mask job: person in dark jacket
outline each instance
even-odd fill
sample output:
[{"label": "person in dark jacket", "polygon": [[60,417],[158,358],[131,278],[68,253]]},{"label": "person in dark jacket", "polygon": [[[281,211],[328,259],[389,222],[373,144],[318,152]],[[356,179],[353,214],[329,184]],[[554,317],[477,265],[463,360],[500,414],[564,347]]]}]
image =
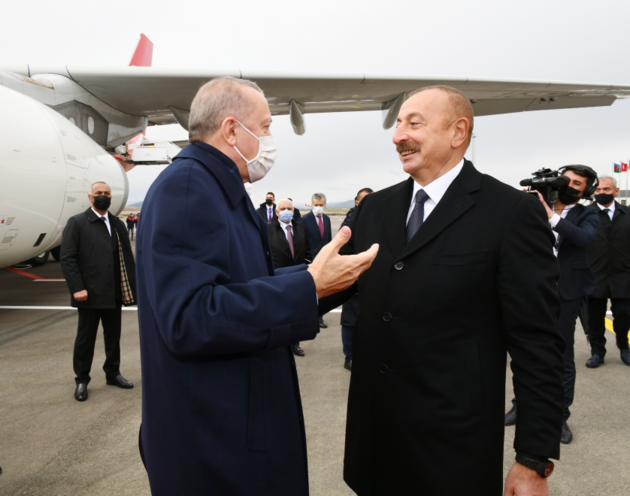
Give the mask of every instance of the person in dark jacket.
[{"label": "person in dark jacket", "polygon": [[98,326],[102,322],[106,357],[103,368],[107,384],[126,389],[133,388],[133,384],[125,379],[120,372],[121,305],[135,305],[135,264],[127,230],[120,219],[108,212],[111,202],[111,189],[105,182],[97,182],[92,185],[91,193],[88,197],[92,205],[88,210],[69,219],[63,233],[60,257],[61,265],[71,296],[71,306],[78,308],[78,328],[74,348],[73,362],[76,382],[75,397],[76,401],[85,401],[88,397],[87,386],[91,379],[90,374]]},{"label": "person in dark jacket", "polygon": [[337,252],[350,235],[349,230],[342,230],[310,266],[300,265],[275,270],[268,235],[268,224],[258,215],[243,185],[262,179],[273,164],[276,151],[270,129],[272,116],[263,92],[251,81],[221,76],[203,85],[192,102],[189,123],[190,142],[152,184],[144,202],[137,239],[139,323],[143,385],[140,445],[153,496],[307,496],[309,492],[305,430],[292,342],[313,339],[318,331],[317,300],[350,285],[372,263],[377,247],[347,263]]},{"label": "person in dark jacket", "polygon": [[[292,201],[288,199],[283,199],[278,202],[276,212],[278,220],[268,224],[269,240],[272,250],[272,255],[275,269],[304,264],[310,264],[312,260],[304,227],[300,223],[293,219],[294,210]],[[294,355],[302,357],[306,355],[305,354],[298,341],[291,344]]]},{"label": "person in dark jacket", "polygon": [[[324,214],[324,210],[326,206],[326,196],[322,193],[316,193],[312,195],[312,210],[300,218],[299,222],[301,222],[305,228],[312,256],[315,258],[319,252],[326,244],[330,242],[332,238],[331,229],[331,222],[328,215]],[[323,316],[320,316],[319,323],[319,328],[328,328],[327,324],[323,321]]]},{"label": "person in dark jacket", "polygon": [[628,332],[630,328],[630,208],[620,204],[615,200],[619,193],[615,178],[601,176],[595,194],[596,203],[588,207],[597,213],[600,220],[598,233],[587,247],[588,257],[595,279],[595,291],[589,295],[588,305],[589,325],[589,338],[592,355],[586,363],[587,368],[596,368],[603,364],[606,353],[605,321],[608,300],[610,299],[613,318],[613,327],[621,359],[624,364],[630,365],[630,352],[628,338]]},{"label": "person in dark jacket", "polygon": [[[356,323],[359,313],[359,295],[355,295],[343,304],[340,323],[342,327],[342,341],[344,357],[344,368],[350,371],[352,370],[352,339],[353,329]],[[348,211],[344,220],[340,228],[348,225],[356,209],[365,196],[374,192],[371,188],[362,188],[357,194],[355,198],[355,206]]]},{"label": "person in dark jacket", "polygon": [[276,208],[275,199],[275,194],[272,192],[268,192],[266,196],[265,202],[260,204],[259,208],[257,210],[258,214],[269,224],[272,222],[277,220]]},{"label": "person in dark jacket", "polygon": [[134,239],[134,228],[136,224],[136,220],[133,214],[129,214],[126,220],[127,227],[128,233],[129,238],[132,240]]},{"label": "person in dark jacket", "polygon": [[[587,256],[587,246],[596,235],[599,223],[598,215],[594,210],[578,203],[581,198],[590,198],[597,186],[597,174],[591,167],[580,165],[570,165],[559,169],[570,180],[569,185],[560,189],[557,201],[550,207],[538,192],[539,198],[546,210],[550,225],[556,238],[555,250],[560,268],[560,277],[558,281],[558,290],[561,306],[559,322],[560,331],[565,341],[566,345],[563,355],[564,367],[564,385],[565,397],[561,438],[562,444],[569,444],[574,437],[567,421],[570,416],[570,407],[574,401],[576,372],[574,357],[574,341],[575,327],[583,297],[590,294],[595,288],[595,282]],[[513,400],[513,407],[506,415],[504,421],[505,425],[513,425],[516,421],[517,411],[516,400]]]}]

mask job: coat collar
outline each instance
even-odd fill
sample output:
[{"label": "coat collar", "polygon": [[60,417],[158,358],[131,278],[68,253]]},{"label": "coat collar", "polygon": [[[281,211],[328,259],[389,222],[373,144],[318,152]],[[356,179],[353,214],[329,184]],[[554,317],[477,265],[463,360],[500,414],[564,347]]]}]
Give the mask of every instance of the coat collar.
[{"label": "coat collar", "polygon": [[202,142],[195,142],[194,144],[190,144],[177,154],[174,160],[183,159],[193,159],[200,163],[210,171],[215,177],[225,192],[233,208],[247,195],[246,191],[236,165],[230,158],[214,147]]},{"label": "coat collar", "polygon": [[469,194],[480,189],[481,174],[476,170],[471,162],[466,160],[461,172],[453,181],[440,201],[423,224],[418,232],[408,244],[406,244],[406,221],[413,190],[413,181],[411,177],[406,181],[391,189],[389,193],[380,200],[385,223],[387,236],[391,248],[397,260],[403,259],[411,253],[419,249],[434,238],[459,217],[476,204]]}]

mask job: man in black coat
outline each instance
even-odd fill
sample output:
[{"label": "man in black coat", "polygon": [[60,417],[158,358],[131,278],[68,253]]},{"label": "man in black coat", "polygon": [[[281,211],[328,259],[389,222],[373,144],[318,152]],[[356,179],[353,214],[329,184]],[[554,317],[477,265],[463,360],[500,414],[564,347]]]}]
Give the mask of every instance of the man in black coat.
[{"label": "man in black coat", "polygon": [[[272,249],[272,255],[275,269],[292,266],[311,263],[312,259],[304,227],[300,223],[293,219],[294,209],[292,201],[288,199],[283,199],[278,202],[276,212],[279,219],[268,224],[269,242]],[[294,355],[303,357],[305,354],[298,342],[292,342],[292,348]]]},{"label": "man in black coat", "polygon": [[90,373],[99,322],[102,322],[106,356],[103,368],[107,384],[126,389],[133,388],[133,384],[122,377],[120,367],[121,305],[135,304],[135,263],[127,231],[123,222],[108,211],[111,201],[111,189],[105,182],[95,182],[89,196],[92,207],[82,213],[70,218],[64,230],[61,248],[61,266],[71,294],[71,306],[78,308],[78,328],[75,342],[73,364],[76,377],[75,399],[80,402],[88,399],[87,384],[91,381]]},{"label": "man in black coat", "polygon": [[273,192],[268,192],[266,196],[265,202],[260,204],[259,208],[257,209],[257,213],[269,224],[274,221],[277,221],[276,207],[275,200],[275,196]]},{"label": "man in black coat", "polygon": [[615,178],[601,176],[595,194],[596,203],[588,208],[595,211],[600,220],[598,233],[587,247],[589,261],[595,278],[595,290],[589,297],[588,311],[589,315],[589,335],[592,357],[585,363],[588,368],[595,368],[603,363],[606,353],[605,322],[608,298],[610,299],[613,318],[613,327],[622,362],[630,366],[630,351],[628,341],[628,332],[630,325],[630,209],[614,200],[619,194]]},{"label": "man in black coat", "polygon": [[[330,242],[332,238],[331,231],[331,225],[330,218],[324,212],[326,205],[326,196],[322,193],[315,193],[312,197],[312,210],[300,218],[299,220],[305,228],[312,257],[315,258],[324,245]],[[320,316],[319,323],[319,328],[328,328],[327,324],[323,321],[323,316]]]},{"label": "man in black coat", "polygon": [[[514,444],[518,456],[505,481],[505,495],[547,494],[548,458],[558,458],[563,404],[562,373],[563,341],[558,329],[557,262],[553,253],[553,236],[539,200],[478,172],[463,156],[471,138],[473,122],[472,107],[466,97],[454,88],[439,86],[415,91],[402,106],[393,139],[404,169],[411,178],[365,197],[350,222],[353,237],[343,252],[352,254],[375,242],[381,247],[372,267],[357,282],[361,310],[353,338],[353,367],[348,402],[344,479],[359,496],[427,494],[433,496],[471,495],[502,496],[506,351],[511,355],[515,390],[522,404]],[[357,288],[321,301],[320,314],[339,304],[339,300],[357,292]]]},{"label": "man in black coat", "polygon": [[[538,192],[538,196],[547,213],[550,225],[556,238],[554,250],[557,256],[560,269],[558,285],[561,307],[559,326],[566,345],[563,355],[564,367],[564,385],[565,395],[561,442],[568,445],[572,440],[573,435],[567,421],[570,416],[570,407],[574,401],[576,372],[574,358],[574,341],[575,325],[583,298],[594,290],[594,281],[587,255],[586,247],[596,235],[599,221],[595,212],[578,203],[581,198],[590,198],[597,186],[597,174],[591,167],[580,165],[570,165],[560,168],[561,173],[569,179],[568,186],[562,187],[558,193],[558,199],[550,207]],[[511,425],[516,422],[516,401],[513,400],[514,407],[506,414],[505,425]]]}]

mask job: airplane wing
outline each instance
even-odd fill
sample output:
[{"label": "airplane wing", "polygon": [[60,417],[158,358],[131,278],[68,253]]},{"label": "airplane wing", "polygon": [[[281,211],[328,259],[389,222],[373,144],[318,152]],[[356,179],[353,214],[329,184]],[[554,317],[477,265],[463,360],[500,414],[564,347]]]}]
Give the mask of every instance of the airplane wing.
[{"label": "airplane wing", "polygon": [[[65,75],[102,101],[127,114],[148,117],[150,125],[178,122],[186,128],[190,104],[199,87],[212,78],[226,75],[255,81],[265,93],[273,115],[290,115],[296,134],[304,133],[304,114],[313,113],[383,110],[383,127],[388,128],[394,124],[399,110],[408,93],[422,86],[444,84],[459,88],[472,102],[476,116],[492,115],[525,111],[610,106],[617,98],[630,98],[630,86],[623,85],[489,79],[398,76],[375,76],[367,74],[333,75],[311,75],[251,73],[239,70],[170,69],[150,67],[93,68],[87,67],[67,66],[60,70],[45,72]],[[9,69],[25,76],[43,73],[35,67],[24,66]]]}]

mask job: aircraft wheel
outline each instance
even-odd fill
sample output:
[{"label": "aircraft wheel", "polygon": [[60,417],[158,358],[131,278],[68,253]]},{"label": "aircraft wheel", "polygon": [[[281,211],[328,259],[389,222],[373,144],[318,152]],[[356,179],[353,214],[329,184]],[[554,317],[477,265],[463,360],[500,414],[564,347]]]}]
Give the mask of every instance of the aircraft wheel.
[{"label": "aircraft wheel", "polygon": [[56,246],[58,247],[53,248],[50,252],[55,260],[59,262],[60,260],[60,246]]},{"label": "aircraft wheel", "polygon": [[35,267],[43,266],[48,260],[50,254],[49,250],[34,257],[26,262],[28,263]]}]

